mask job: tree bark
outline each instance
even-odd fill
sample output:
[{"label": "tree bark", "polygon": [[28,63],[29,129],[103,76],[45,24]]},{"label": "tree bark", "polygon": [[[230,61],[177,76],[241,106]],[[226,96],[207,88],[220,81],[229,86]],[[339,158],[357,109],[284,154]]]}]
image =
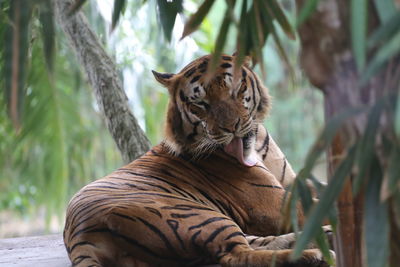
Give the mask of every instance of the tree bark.
[{"label": "tree bark", "polygon": [[[382,71],[361,88],[358,85],[359,74],[357,70],[351,48],[350,31],[350,5],[348,0],[327,0],[319,2],[317,9],[309,19],[299,28],[299,32],[302,46],[301,57],[301,64],[311,83],[320,89],[324,95],[326,120],[330,119],[335,115],[346,109],[363,105],[372,105],[384,95],[398,89],[400,64],[399,58],[395,59]],[[334,244],[337,255],[337,267],[358,267],[365,266],[366,251],[363,242],[363,207],[364,199],[363,192],[354,197],[352,187],[352,175],[345,185],[337,203],[339,216],[338,229]],[[337,134],[328,153],[329,168],[328,172],[331,174],[346,152],[349,146],[363,134],[367,121],[366,113],[349,121]],[[393,239],[399,236],[399,226],[394,221],[394,216],[391,216],[391,263],[400,263],[399,246],[399,241]],[[373,1],[368,2],[368,31],[375,29],[379,23]],[[378,135],[382,136],[389,120],[381,120]],[[387,156],[379,154],[381,162],[387,162]],[[303,6],[306,0],[300,0],[299,7]],[[381,147],[376,147],[377,151],[381,151]]]},{"label": "tree bark", "polygon": [[144,133],[139,126],[136,119],[130,110],[128,103],[128,99],[123,89],[115,64],[107,54],[96,36],[90,28],[86,19],[80,11],[71,16],[68,15],[72,2],[71,0],[55,0],[55,12],[57,20],[69,40],[70,44],[86,74],[89,82],[94,91],[99,106],[105,118],[107,126],[122,155],[124,161],[129,162],[135,159],[150,149],[150,143]]}]

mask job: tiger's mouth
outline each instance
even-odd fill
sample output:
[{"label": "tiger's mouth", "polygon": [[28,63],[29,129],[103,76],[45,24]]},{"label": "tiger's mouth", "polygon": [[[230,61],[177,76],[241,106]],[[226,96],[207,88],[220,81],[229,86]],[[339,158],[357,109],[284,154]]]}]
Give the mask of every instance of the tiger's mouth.
[{"label": "tiger's mouth", "polygon": [[234,137],[230,143],[224,146],[224,151],[229,155],[235,158],[242,164],[249,167],[256,165],[256,164],[258,160],[256,155],[254,149],[252,149],[252,140],[250,140],[254,137],[254,133],[250,131],[250,132],[243,137]]}]

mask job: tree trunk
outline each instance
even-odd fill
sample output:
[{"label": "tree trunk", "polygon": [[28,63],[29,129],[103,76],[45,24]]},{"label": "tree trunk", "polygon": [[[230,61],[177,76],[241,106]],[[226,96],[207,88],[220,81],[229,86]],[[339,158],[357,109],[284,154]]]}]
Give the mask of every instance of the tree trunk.
[{"label": "tree trunk", "polygon": [[80,63],[88,77],[89,82],[95,93],[98,104],[105,117],[106,124],[122,155],[123,160],[126,162],[132,161],[147,151],[150,147],[149,141],[139,126],[136,119],[130,110],[127,97],[122,87],[115,64],[112,60],[106,53],[95,34],[91,30],[86,19],[82,13],[78,12],[70,17],[68,14],[72,1],[70,0],[55,0],[55,13],[59,24],[65,33],[70,42],[71,47],[75,51]]},{"label": "tree trunk", "polygon": [[[397,89],[399,83],[400,59],[395,59],[366,85],[359,89],[358,82],[359,74],[357,70],[351,48],[350,31],[350,5],[348,0],[328,0],[319,2],[318,8],[308,20],[302,24],[299,30],[302,45],[301,58],[301,64],[310,81],[323,92],[325,104],[325,116],[327,121],[335,115],[346,109],[363,105],[372,105],[382,96]],[[363,209],[364,199],[362,192],[355,197],[352,192],[352,176],[351,176],[338,199],[337,204],[339,214],[338,231],[334,242],[337,255],[337,263],[339,267],[356,267],[367,266],[364,261],[366,257],[366,252],[363,243]],[[367,118],[365,113],[349,121],[337,134],[328,153],[329,168],[328,172],[331,174],[351,144],[361,136],[365,129]],[[399,240],[394,240],[395,236],[399,236],[399,226],[394,221],[394,216],[391,216],[392,259],[391,263],[400,263]],[[377,27],[378,20],[372,0],[368,4],[368,33]],[[381,120],[380,131],[381,135],[387,126],[387,121]],[[380,162],[387,162],[387,156],[381,155]],[[302,7],[306,0],[300,0],[298,5]]]}]

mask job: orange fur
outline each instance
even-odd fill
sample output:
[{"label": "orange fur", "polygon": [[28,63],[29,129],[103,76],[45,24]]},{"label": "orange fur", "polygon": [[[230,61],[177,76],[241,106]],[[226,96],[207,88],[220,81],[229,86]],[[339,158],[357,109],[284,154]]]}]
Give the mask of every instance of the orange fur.
[{"label": "orange fur", "polygon": [[[69,256],[74,266],[193,266],[210,263],[219,263],[223,266],[271,266],[275,260],[276,266],[328,266],[317,249],[307,249],[296,263],[290,263],[290,248],[294,241],[294,235],[276,236],[283,233],[281,212],[286,186],[292,182],[295,175],[284,155],[260,123],[267,113],[270,101],[267,90],[253,72],[243,66],[239,84],[232,84],[228,70],[232,70],[233,57],[224,55],[210,83],[203,80],[210,56],[206,56],[194,61],[177,74],[162,74],[154,72],[156,79],[168,89],[170,96],[167,117],[165,141],[154,147],[142,157],[81,189],[70,201],[67,212],[64,239]],[[252,167],[245,166],[223,149],[227,146],[231,146],[234,138],[241,141],[244,158],[256,155],[258,162]],[[246,234],[262,236],[262,242],[256,242]],[[304,219],[300,208],[298,213],[301,224]]]}]

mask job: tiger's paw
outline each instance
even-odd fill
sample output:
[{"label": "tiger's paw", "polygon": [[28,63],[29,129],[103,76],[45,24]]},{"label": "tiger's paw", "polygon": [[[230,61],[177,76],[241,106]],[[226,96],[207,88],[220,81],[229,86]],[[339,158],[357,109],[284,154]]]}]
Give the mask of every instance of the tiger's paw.
[{"label": "tiger's paw", "polygon": [[[299,260],[285,264],[284,263],[282,267],[330,267],[329,263],[325,261],[325,260],[322,253],[319,249],[306,249],[308,250],[304,250],[302,256]],[[335,253],[334,251],[330,250],[330,255],[334,262],[336,262],[336,258]]]}]

